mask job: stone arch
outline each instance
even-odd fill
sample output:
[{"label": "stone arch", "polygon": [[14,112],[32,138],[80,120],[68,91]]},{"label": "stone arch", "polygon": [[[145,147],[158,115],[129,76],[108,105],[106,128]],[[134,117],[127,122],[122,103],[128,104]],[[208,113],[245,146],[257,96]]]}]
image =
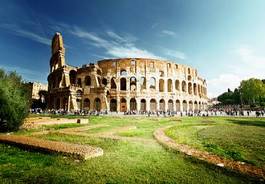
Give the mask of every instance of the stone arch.
[{"label": "stone arch", "polygon": [[126,78],[121,78],[120,81],[120,90],[125,90],[126,92],[126,84],[127,86],[126,82],[127,84]]},{"label": "stone arch", "polygon": [[161,79],[159,81],[159,92],[164,92],[164,81],[165,80]]},{"label": "stone arch", "polygon": [[140,84],[140,86],[141,90],[146,89],[146,78],[145,77],[141,77]]},{"label": "stone arch", "polygon": [[196,100],[194,103],[194,111],[197,112],[199,110],[198,103]]},{"label": "stone arch", "polygon": [[133,111],[137,110],[137,103],[135,98],[131,98],[130,101],[130,110]]},{"label": "stone arch", "polygon": [[85,79],[85,85],[87,86],[91,86],[91,77],[90,76],[86,76]]},{"label": "stone arch", "polygon": [[75,85],[76,83],[77,72],[74,70],[72,70],[69,72],[70,82],[71,85]]},{"label": "stone arch", "polygon": [[83,107],[85,110],[89,110],[90,108],[90,100],[87,98],[84,99]]},{"label": "stone arch", "polygon": [[117,100],[115,99],[111,99],[110,102],[110,111],[112,112],[116,112],[117,110]]},{"label": "stone arch", "polygon": [[168,87],[168,92],[172,92],[173,90],[172,80],[170,79],[168,79],[168,85],[167,83]]},{"label": "stone arch", "polygon": [[150,102],[150,111],[154,112],[157,111],[157,103],[155,99],[151,99]]},{"label": "stone arch", "polygon": [[102,73],[100,69],[97,69],[97,73],[98,75],[102,75]]},{"label": "stone arch", "polygon": [[111,89],[116,89],[117,88],[114,76],[111,80]]},{"label": "stone arch", "polygon": [[125,98],[122,98],[120,101],[120,111],[122,112],[126,112],[127,110],[127,103],[126,105],[127,102]]},{"label": "stone arch", "polygon": [[140,107],[140,111],[146,111],[146,100],[145,99],[141,99],[141,100],[140,104],[141,102]]},{"label": "stone arch", "polygon": [[175,83],[175,88],[178,92],[180,89],[180,84],[179,80],[176,80]]},{"label": "stone arch", "polygon": [[191,101],[189,101],[189,111],[193,111],[193,102]]},{"label": "stone arch", "polygon": [[180,100],[176,100],[176,111],[179,112],[181,111],[181,107]]},{"label": "stone arch", "polygon": [[182,81],[182,92],[187,92],[187,86],[185,81]]},{"label": "stone arch", "polygon": [[94,108],[96,111],[100,111],[101,109],[101,100],[99,98],[95,98],[94,103]]},{"label": "stone arch", "polygon": [[159,110],[162,111],[166,111],[165,106],[165,100],[163,99],[162,98],[159,102]]},{"label": "stone arch", "polygon": [[81,110],[82,104],[81,98],[80,100],[79,98],[77,99],[76,100],[78,110]]},{"label": "stone arch", "polygon": [[150,78],[149,87],[151,89],[156,89],[156,79],[153,77]]},{"label": "stone arch", "polygon": [[183,106],[183,111],[188,111],[188,105],[186,100],[183,100],[183,104],[182,102]]},{"label": "stone arch", "polygon": [[196,95],[197,95],[197,86],[195,82],[193,85],[193,94]]},{"label": "stone arch", "polygon": [[137,87],[136,83],[137,81],[135,77],[131,77],[130,80],[130,90],[132,91],[136,91],[136,85]]},{"label": "stone arch", "polygon": [[127,71],[125,69],[121,69],[120,72],[120,76],[127,76]]},{"label": "stone arch", "polygon": [[82,82],[81,78],[77,78],[77,84],[80,88],[82,86]]},{"label": "stone arch", "polygon": [[188,92],[191,96],[192,92],[192,83],[189,82],[188,85]]},{"label": "stone arch", "polygon": [[172,112],[173,111],[174,111],[173,105],[173,101],[174,100],[170,99],[168,101],[168,110]]}]

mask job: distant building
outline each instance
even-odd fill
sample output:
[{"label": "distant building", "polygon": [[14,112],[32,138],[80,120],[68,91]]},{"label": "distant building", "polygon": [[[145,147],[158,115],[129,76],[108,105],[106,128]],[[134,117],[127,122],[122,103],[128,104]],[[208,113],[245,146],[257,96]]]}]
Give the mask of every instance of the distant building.
[{"label": "distant building", "polygon": [[172,111],[194,111],[205,110],[208,101],[207,94],[207,87],[206,80],[198,76],[197,69],[184,65],[175,63],[171,61],[143,58],[129,58],[107,59],[99,61],[95,64],[89,64],[78,67],[67,65],[65,61],[65,49],[63,43],[63,39],[61,33],[56,33],[52,41],[52,55],[50,61],[50,73],[48,77],[48,109],[63,109],[67,111],[73,111],[77,110],[122,112],[129,111]]}]

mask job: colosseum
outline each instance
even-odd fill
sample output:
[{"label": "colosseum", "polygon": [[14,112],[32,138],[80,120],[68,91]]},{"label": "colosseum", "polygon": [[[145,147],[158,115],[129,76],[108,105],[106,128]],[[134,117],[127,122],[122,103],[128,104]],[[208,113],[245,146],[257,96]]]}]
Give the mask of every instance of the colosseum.
[{"label": "colosseum", "polygon": [[205,80],[199,76],[197,70],[188,66],[179,64],[172,62],[155,59],[137,58],[130,58],[108,59],[101,60],[96,63],[85,64],[81,67],[76,67],[65,64],[65,50],[61,33],[56,33],[53,38],[52,43],[52,55],[50,61],[50,73],[48,77],[48,109],[61,109],[67,111],[77,111],[82,110],[86,111],[123,112],[131,111],[138,112],[155,112],[159,111],[184,112],[192,111],[195,112],[203,110],[207,107],[207,85]]}]

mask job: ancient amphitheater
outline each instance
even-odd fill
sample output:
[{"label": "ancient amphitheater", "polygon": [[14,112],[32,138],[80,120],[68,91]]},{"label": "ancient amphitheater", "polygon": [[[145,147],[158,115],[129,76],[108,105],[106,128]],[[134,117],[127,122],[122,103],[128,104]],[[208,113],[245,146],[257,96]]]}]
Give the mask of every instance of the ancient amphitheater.
[{"label": "ancient amphitheater", "polygon": [[129,111],[142,112],[168,111],[181,112],[205,110],[207,103],[207,85],[205,80],[199,76],[197,70],[188,66],[177,64],[173,62],[154,59],[138,58],[107,59],[99,61],[95,64],[90,64],[77,67],[67,65],[65,61],[65,49],[63,43],[63,39],[61,33],[56,33],[52,41],[52,56],[50,60],[50,73],[48,77],[48,109],[63,109],[67,111],[75,111],[79,110],[96,111],[121,112]]}]

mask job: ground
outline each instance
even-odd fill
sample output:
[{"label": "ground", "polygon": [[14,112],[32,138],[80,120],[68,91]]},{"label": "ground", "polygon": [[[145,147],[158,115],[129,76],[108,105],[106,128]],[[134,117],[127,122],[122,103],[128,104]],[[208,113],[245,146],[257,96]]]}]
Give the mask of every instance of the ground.
[{"label": "ground", "polygon": [[[233,141],[238,145],[238,149],[244,161],[248,161],[258,166],[264,167],[264,143],[261,141],[264,140],[265,120],[230,118],[203,118],[195,117],[191,118],[187,117],[183,118],[159,118],[129,117],[124,116],[120,117],[90,117],[90,125],[79,125],[75,124],[46,126],[31,130],[21,130],[15,134],[26,135],[38,137],[44,139],[71,142],[71,143],[88,144],[94,146],[100,147],[105,151],[103,156],[85,161],[81,161],[60,155],[26,151],[9,145],[0,144],[0,183],[256,183],[261,181],[247,176],[214,166],[177,152],[165,149],[153,137],[153,132],[158,128],[168,126],[174,126],[167,130],[167,134],[173,137],[177,141],[181,141],[187,136],[186,143],[192,145],[199,149],[206,149],[202,142],[209,142],[213,145],[212,148],[206,150],[219,154],[215,149],[230,150]],[[249,147],[240,144],[245,141]],[[225,129],[224,126],[230,126],[234,128]],[[183,138],[178,138],[179,132]],[[236,157],[229,157],[232,159],[239,159]],[[222,156],[228,157],[227,153]]]}]

